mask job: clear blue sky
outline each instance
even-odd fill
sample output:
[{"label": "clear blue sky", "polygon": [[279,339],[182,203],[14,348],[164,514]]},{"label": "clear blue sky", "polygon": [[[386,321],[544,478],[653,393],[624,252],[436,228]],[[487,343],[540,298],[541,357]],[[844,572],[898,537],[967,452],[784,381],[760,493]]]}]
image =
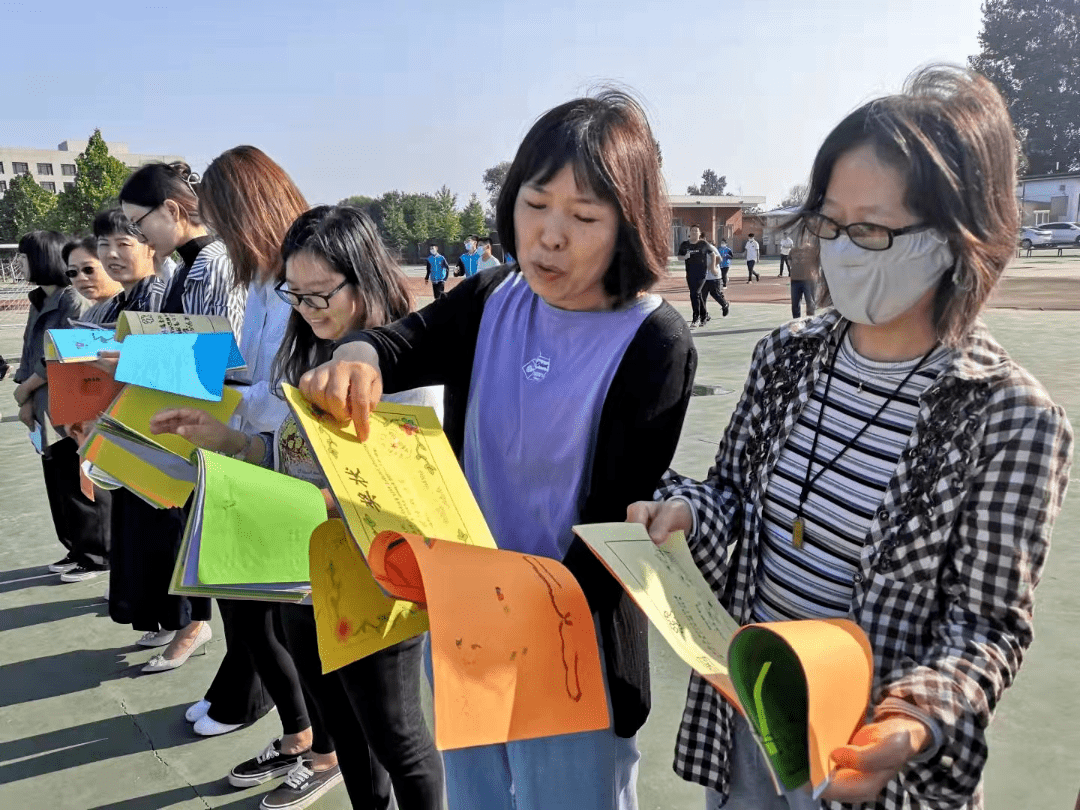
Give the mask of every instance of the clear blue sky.
[{"label": "clear blue sky", "polygon": [[264,149],[290,172],[312,203],[332,202],[354,193],[377,195],[387,190],[431,191],[446,183],[464,203],[471,191],[482,194],[482,171],[510,157],[532,121],[546,109],[607,81],[630,88],[644,101],[662,147],[670,192],[682,194],[707,166],[727,176],[732,192],[766,195],[774,206],[792,184],[804,181],[819,141],[846,112],[871,97],[897,89],[912,70],[931,61],[962,63],[976,50],[981,20],[978,0],[721,0],[717,2],[461,0],[455,3],[384,0],[296,0],[156,2],[0,2],[2,145],[54,148],[62,139],[84,139],[98,126],[107,140],[127,142],[133,151],[184,154],[198,171],[224,149],[246,142]]}]

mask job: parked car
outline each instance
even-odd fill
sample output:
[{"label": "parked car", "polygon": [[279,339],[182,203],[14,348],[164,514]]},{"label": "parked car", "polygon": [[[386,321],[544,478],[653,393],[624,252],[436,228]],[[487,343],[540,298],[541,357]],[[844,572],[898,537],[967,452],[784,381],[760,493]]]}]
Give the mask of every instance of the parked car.
[{"label": "parked car", "polygon": [[1080,224],[1068,222],[1056,222],[1052,223],[1046,223],[1039,225],[1039,229],[1051,232],[1053,238],[1054,244],[1061,245],[1075,244],[1080,246]]},{"label": "parked car", "polygon": [[1054,233],[1040,228],[1028,227],[1023,227],[1020,229],[1019,242],[1020,246],[1025,249],[1029,249],[1033,247],[1050,247],[1054,245]]}]

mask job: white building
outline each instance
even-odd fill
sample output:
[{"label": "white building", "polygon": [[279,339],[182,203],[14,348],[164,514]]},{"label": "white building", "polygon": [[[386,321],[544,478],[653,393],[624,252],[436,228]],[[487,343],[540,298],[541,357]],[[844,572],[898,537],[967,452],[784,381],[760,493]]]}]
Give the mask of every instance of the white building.
[{"label": "white building", "polygon": [[[0,146],[0,195],[6,191],[11,178],[23,174],[30,174],[46,191],[59,192],[73,186],[76,172],[75,158],[87,148],[88,141],[67,140],[59,144],[56,150]],[[133,170],[146,163],[160,161],[166,163],[185,159],[179,156],[159,154],[139,154],[130,152],[126,143],[106,142],[110,154]]]},{"label": "white building", "polygon": [[1021,208],[1022,224],[1026,226],[1036,225],[1048,222],[1080,222],[1080,173],[1031,176],[1019,179],[1017,190],[1017,195]]}]

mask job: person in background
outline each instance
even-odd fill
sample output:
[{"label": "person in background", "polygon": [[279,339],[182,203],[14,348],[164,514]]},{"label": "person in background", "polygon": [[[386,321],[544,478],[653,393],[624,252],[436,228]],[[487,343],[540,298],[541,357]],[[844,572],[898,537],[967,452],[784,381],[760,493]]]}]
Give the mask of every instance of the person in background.
[{"label": "person in background", "polygon": [[666,275],[671,222],[653,134],[639,105],[624,93],[610,91],[594,98],[578,98],[546,112],[528,132],[510,167],[497,204],[497,232],[518,263],[487,271],[456,286],[443,300],[405,318],[339,343],[332,361],[304,374],[299,385],[309,401],[338,419],[352,419],[362,440],[368,436],[367,415],[383,395],[435,382],[447,385],[444,428],[499,547],[561,560],[580,583],[593,612],[612,710],[612,726],[604,730],[444,751],[449,810],[569,808],[595,810],[636,807],[637,733],[650,709],[646,620],[618,583],[570,529],[575,523],[624,520],[628,503],[651,493],[674,453],[691,392],[697,358],[684,320],[670,304],[646,292]]},{"label": "person in background", "polygon": [[465,237],[464,244],[465,252],[457,259],[457,269],[454,276],[463,276],[467,278],[471,277],[477,273],[479,269],[480,254],[477,250],[477,245],[478,237],[470,235]]},{"label": "person in background", "polygon": [[425,276],[425,281],[430,279],[435,300],[439,299],[445,295],[445,283],[449,273],[449,268],[445,257],[441,255],[437,245],[429,245],[429,255],[426,260],[428,266]]},{"label": "person in background", "polygon": [[708,262],[712,252],[711,247],[706,241],[701,238],[701,228],[697,225],[692,225],[689,230],[689,239],[682,242],[679,247],[677,257],[685,261],[685,275],[692,308],[692,319],[691,326],[704,325],[706,319],[702,306],[702,289],[705,282]]},{"label": "person in background", "polygon": [[[440,810],[443,792],[443,767],[421,709],[419,690],[423,637],[412,638],[324,675],[319,657],[314,611],[311,605],[276,604],[281,627],[304,686],[314,733],[309,749],[291,769],[283,784],[263,797],[263,810],[307,807],[344,778],[353,808],[387,808],[390,801],[390,783],[400,810]],[[330,358],[335,343],[354,330],[379,326],[406,314],[412,307],[405,276],[386,250],[371,219],[359,209],[346,206],[319,206],[301,215],[286,234],[282,250],[285,274],[275,289],[294,309],[274,365],[274,378],[295,385],[306,370]],[[164,410],[153,418],[153,431],[179,433],[200,446],[240,458],[316,484],[331,502],[327,483],[290,414],[270,432],[245,432],[227,427],[199,409]],[[392,401],[436,407],[442,403],[439,388],[422,387],[386,397]],[[257,769],[261,760],[282,762],[281,744],[275,741],[259,756],[234,769],[230,776]],[[430,305],[441,310],[443,302]]]},{"label": "person in background", "polygon": [[801,232],[800,244],[791,250],[789,270],[792,318],[801,318],[801,302],[805,300],[807,315],[812,317],[816,311],[816,285],[819,269],[819,246],[817,240]]},{"label": "person in background", "polygon": [[707,808],[782,810],[851,804],[883,810],[981,809],[988,725],[1032,638],[1033,602],[1069,477],[1073,444],[1070,423],[1042,386],[998,345],[978,316],[1014,252],[1018,217],[1015,195],[1017,145],[1006,104],[989,80],[959,68],[931,67],[914,74],[901,94],[876,99],[851,112],[828,134],[814,161],[807,198],[796,220],[821,241],[822,300],[834,306],[809,321],[790,322],[759,341],[748,378],[705,482],[669,473],[655,501],[632,504],[627,518],[644,523],[657,544],[676,530],[685,531],[693,556],[720,601],[739,623],[846,617],[862,626],[873,652],[873,682],[867,719],[848,743],[829,752],[834,768],[820,802],[799,789],[779,797],[746,721],[706,681],[693,674],[677,743],[674,768],[684,778],[707,786]]},{"label": "person in background", "polygon": [[64,557],[49,566],[49,570],[60,574],[64,582],[77,582],[95,577],[107,569],[108,541],[107,517],[82,490],[78,444],[61,429],[55,430],[47,412],[49,399],[45,358],[46,330],[67,328],[71,319],[79,319],[91,304],[71,286],[63,254],[66,238],[55,231],[33,231],[19,239],[16,261],[27,281],[38,286],[29,293],[30,306],[24,334],[21,360],[13,378],[16,386],[12,395],[19,406],[19,420],[38,436],[45,487],[55,531],[60,542],[68,551]]},{"label": "person in background", "polygon": [[754,280],[760,280],[760,274],[756,272],[754,268],[759,257],[760,248],[759,244],[754,237],[754,233],[750,233],[747,241],[744,247],[748,272],[748,278],[747,283],[751,283]]},{"label": "person in background", "polygon": [[728,316],[730,307],[722,290],[719,266],[721,258],[719,251],[708,239],[703,237],[710,249],[708,259],[705,279],[701,291],[701,314],[703,319],[702,323],[708,322],[710,318],[707,312],[707,300],[710,295],[721,305],[723,318]]},{"label": "person in background", "polygon": [[722,288],[728,287],[728,275],[730,267],[730,263],[733,257],[733,253],[725,238],[721,238],[717,249],[719,257],[719,264],[722,283]]},{"label": "person in background", "polygon": [[780,267],[778,277],[782,277],[784,273],[785,265],[787,266],[789,275],[791,275],[791,264],[790,256],[794,243],[789,234],[785,232],[779,244],[780,262]]},{"label": "person in background", "polygon": [[480,237],[479,242],[481,252],[481,256],[478,263],[478,269],[483,270],[497,267],[502,263],[493,255],[492,248],[492,240],[488,237]]},{"label": "person in background", "polygon": [[66,244],[62,252],[63,261],[67,266],[66,274],[74,288],[93,305],[107,301],[122,290],[121,285],[108,276],[97,254],[97,240],[92,234]]}]

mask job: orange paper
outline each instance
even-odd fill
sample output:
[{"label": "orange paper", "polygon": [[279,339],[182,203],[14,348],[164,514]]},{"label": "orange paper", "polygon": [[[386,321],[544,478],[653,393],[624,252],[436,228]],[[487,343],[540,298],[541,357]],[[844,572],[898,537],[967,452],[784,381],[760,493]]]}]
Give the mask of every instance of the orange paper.
[{"label": "orange paper", "polygon": [[443,750],[609,728],[610,723],[593,618],[579,584],[562,564],[548,558],[384,531],[373,539],[368,558],[374,578],[390,595],[427,605],[431,632],[435,693],[436,743]]},{"label": "orange paper", "polygon": [[90,363],[68,363],[48,362],[46,366],[49,389],[49,415],[54,424],[65,425],[97,418],[113,401],[125,384],[116,381],[108,374]]}]

